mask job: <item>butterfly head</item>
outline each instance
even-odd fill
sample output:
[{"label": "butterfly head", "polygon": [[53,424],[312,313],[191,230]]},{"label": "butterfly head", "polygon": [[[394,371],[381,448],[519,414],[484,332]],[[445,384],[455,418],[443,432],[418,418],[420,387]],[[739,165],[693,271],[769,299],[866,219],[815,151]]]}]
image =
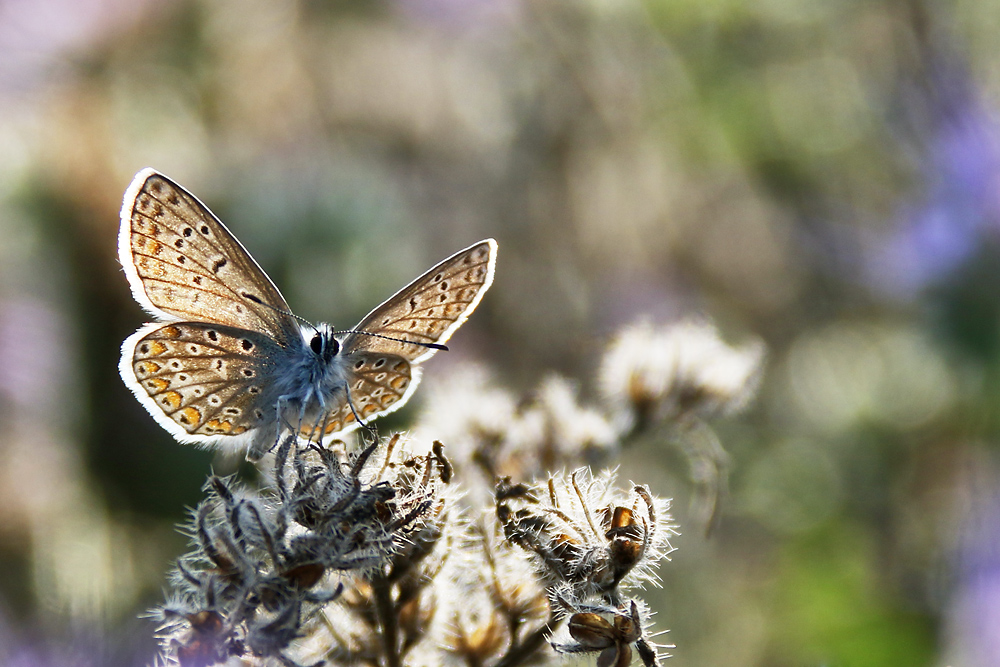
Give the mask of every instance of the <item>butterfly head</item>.
[{"label": "butterfly head", "polygon": [[337,355],[340,350],[340,342],[335,338],[333,328],[326,324],[321,324],[313,328],[311,335],[307,332],[306,335],[309,342],[309,347],[315,355],[322,359],[324,363],[328,363]]}]

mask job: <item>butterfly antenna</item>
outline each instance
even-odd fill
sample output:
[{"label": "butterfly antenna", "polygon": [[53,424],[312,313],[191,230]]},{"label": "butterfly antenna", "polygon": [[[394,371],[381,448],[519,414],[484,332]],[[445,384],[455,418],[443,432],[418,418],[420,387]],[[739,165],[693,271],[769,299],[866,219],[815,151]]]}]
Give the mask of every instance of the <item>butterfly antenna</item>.
[{"label": "butterfly antenna", "polygon": [[[445,345],[436,343],[427,343],[392,337],[365,331],[351,330],[332,332],[336,335],[345,334],[358,334],[370,336],[401,343],[414,345],[431,349],[448,351],[449,348]],[[259,297],[248,292],[242,292],[241,295],[248,300],[269,309],[290,317],[303,323],[311,328],[318,334],[319,331],[316,325],[302,317],[295,314],[288,310],[281,309],[266,303]]]},{"label": "butterfly antenna", "polygon": [[351,330],[333,332],[338,335],[343,334],[360,334],[401,343],[408,344],[438,350],[448,351],[449,349],[446,345],[435,343],[428,343],[387,336],[367,331]]},{"label": "butterfly antenna", "polygon": [[281,309],[266,303],[259,297],[248,292],[242,292],[241,296],[250,301],[276,312],[290,317],[308,326],[318,333],[318,329],[315,324],[302,317],[297,315],[289,310]]}]

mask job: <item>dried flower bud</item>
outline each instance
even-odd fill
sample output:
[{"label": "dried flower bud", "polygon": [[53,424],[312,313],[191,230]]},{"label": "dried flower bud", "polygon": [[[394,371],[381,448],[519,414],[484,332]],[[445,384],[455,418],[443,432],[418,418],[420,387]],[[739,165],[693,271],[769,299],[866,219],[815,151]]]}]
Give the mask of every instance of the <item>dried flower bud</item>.
[{"label": "dried flower bud", "polygon": [[206,667],[223,663],[231,657],[242,654],[244,649],[241,641],[236,638],[232,628],[227,625],[224,618],[217,612],[210,610],[203,610],[191,613],[183,613],[167,607],[161,611],[162,628],[178,628],[179,632],[170,632],[170,647],[180,667]]},{"label": "dried flower bud", "polygon": [[[551,621],[547,593],[522,550],[507,543],[500,534],[491,511],[476,516],[460,549],[453,551],[442,577],[438,577],[439,598],[447,620],[445,635],[450,655],[464,664],[534,664],[546,646],[543,640],[550,632],[547,623]],[[520,661],[510,662],[509,651],[522,651],[533,641],[536,658],[533,662],[526,654]]]},{"label": "dried flower bud", "polygon": [[534,490],[502,480],[498,484],[497,515],[508,541],[532,552],[536,557],[536,566],[550,582],[567,584],[580,599],[599,594],[613,601],[617,599],[619,585],[633,586],[656,581],[653,568],[673,550],[668,539],[676,533],[668,511],[670,501],[653,497],[645,486],[636,485],[627,493],[614,488],[614,474],[609,472],[594,479],[586,468],[569,475],[554,475],[549,479],[546,492]]},{"label": "dried flower bud", "polygon": [[556,603],[568,617],[567,629],[572,641],[563,643],[553,639],[553,648],[562,653],[598,653],[597,667],[628,667],[632,661],[632,644],[636,648],[645,667],[654,667],[660,664],[656,647],[645,638],[649,613],[634,599],[619,607],[603,605],[591,605],[578,603],[561,593],[556,593]]},{"label": "dried flower bud", "polygon": [[499,614],[487,614],[485,618],[455,617],[449,637],[450,650],[466,664],[485,664],[493,658],[500,655],[509,643],[509,635],[503,619]]}]

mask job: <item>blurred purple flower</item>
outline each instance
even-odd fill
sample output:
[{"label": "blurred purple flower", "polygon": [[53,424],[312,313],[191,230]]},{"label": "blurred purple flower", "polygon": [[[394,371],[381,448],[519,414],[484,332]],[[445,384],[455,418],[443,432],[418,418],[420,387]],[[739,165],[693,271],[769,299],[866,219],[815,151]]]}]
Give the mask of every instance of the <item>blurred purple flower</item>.
[{"label": "blurred purple flower", "polygon": [[976,667],[988,667],[1000,665],[1000,494],[994,492],[975,504],[964,529],[959,548],[957,572],[958,579],[953,604],[949,615],[948,644],[946,658],[953,663]]},{"label": "blurred purple flower", "polygon": [[66,388],[77,380],[75,374],[67,375],[60,370],[74,367],[75,355],[67,333],[73,329],[56,308],[37,299],[24,297],[10,301],[0,301],[0,404],[8,403],[16,409],[15,414],[22,415],[29,421],[37,419],[39,415],[65,409]]},{"label": "blurred purple flower", "polygon": [[927,112],[930,128],[918,133],[928,135],[920,149],[923,161],[917,195],[900,205],[894,230],[888,238],[880,239],[871,244],[873,251],[869,258],[869,274],[876,287],[896,297],[910,297],[925,287],[945,278],[974,254],[983,241],[1000,233],[1000,128],[963,71],[957,68],[942,67],[930,77],[930,86],[903,101],[910,113],[917,114],[921,108]]},{"label": "blurred purple flower", "polygon": [[492,27],[510,22],[521,11],[520,0],[395,0],[394,4],[402,14],[414,20],[435,24],[443,27],[460,28]]},{"label": "blurred purple flower", "polygon": [[147,8],[165,4],[151,0],[6,0],[0,3],[0,95],[32,89],[59,67],[71,64],[71,55],[85,50],[140,18]]},{"label": "blurred purple flower", "polygon": [[43,632],[21,628],[19,633],[15,632],[13,625],[6,622],[3,610],[0,610],[0,664],[4,667],[114,667],[135,664],[136,655],[124,655],[120,658],[109,657],[109,646],[105,645],[105,641],[96,637],[86,640],[79,639],[62,642],[45,636]]}]

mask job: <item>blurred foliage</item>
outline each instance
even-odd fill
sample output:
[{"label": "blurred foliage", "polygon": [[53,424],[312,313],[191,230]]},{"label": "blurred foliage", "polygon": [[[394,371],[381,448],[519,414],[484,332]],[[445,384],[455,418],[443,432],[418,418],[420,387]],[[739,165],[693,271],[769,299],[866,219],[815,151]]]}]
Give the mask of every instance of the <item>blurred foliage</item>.
[{"label": "blurred foliage", "polygon": [[118,345],[142,321],[116,260],[117,213],[124,188],[138,169],[152,165],[197,193],[231,226],[302,316],[346,327],[433,262],[483,236],[500,243],[497,283],[447,355],[428,366],[427,383],[461,360],[481,360],[514,389],[533,387],[552,369],[578,379],[591,393],[598,355],[615,330],[642,318],[663,323],[696,314],[713,318],[734,341],[757,336],[768,344],[768,368],[754,409],[718,430],[731,459],[731,492],[715,535],[705,540],[682,512],[692,487],[669,442],[646,443],[622,460],[623,471],[676,498],[683,538],[663,577],[657,627],[670,627],[676,665],[999,665],[996,572],[1000,571],[997,438],[1000,302],[997,291],[1000,208],[999,62],[995,47],[1000,18],[992,2],[733,0],[392,0],[359,2],[195,0],[48,0],[0,5],[0,621],[0,659],[23,664],[145,664],[153,643],[136,614],[156,601],[168,564],[184,547],[173,526],[197,500],[207,470],[232,471],[236,464],[174,443],[141,409],[116,376]]}]

